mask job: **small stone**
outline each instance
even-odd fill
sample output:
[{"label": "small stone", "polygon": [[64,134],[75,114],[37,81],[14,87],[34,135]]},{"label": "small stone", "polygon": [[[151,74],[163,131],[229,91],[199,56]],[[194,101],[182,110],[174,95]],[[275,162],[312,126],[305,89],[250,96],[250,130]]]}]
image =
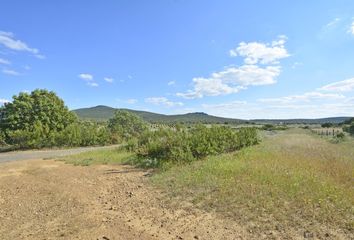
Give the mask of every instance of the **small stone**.
[{"label": "small stone", "polygon": [[314,234],[308,231],[305,231],[304,234],[304,238],[313,238],[314,236]]}]

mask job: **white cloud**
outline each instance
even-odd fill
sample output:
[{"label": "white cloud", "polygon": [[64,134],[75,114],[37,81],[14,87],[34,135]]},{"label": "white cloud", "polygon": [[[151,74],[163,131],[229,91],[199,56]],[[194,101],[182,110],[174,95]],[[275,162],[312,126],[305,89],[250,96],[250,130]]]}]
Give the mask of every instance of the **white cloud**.
[{"label": "white cloud", "polygon": [[2,105],[6,103],[10,102],[10,101],[6,99],[1,99],[0,97],[0,105]]},{"label": "white cloud", "polygon": [[32,68],[30,66],[26,65],[24,67],[25,70],[30,70]]},{"label": "white cloud", "polygon": [[41,54],[40,54],[38,49],[29,47],[28,45],[20,40],[15,39],[15,38],[14,34],[10,32],[6,32],[0,31],[0,44],[12,50],[19,51],[23,51],[31,53],[35,56],[39,58],[43,58],[45,57]]},{"label": "white cloud", "polygon": [[267,85],[276,83],[276,77],[278,77],[280,73],[280,66],[268,66],[263,68],[255,65],[244,65],[240,67],[229,67],[223,71],[212,73],[209,78],[201,78],[203,77],[193,79],[194,89],[190,90],[185,93],[177,93],[177,97],[178,96],[188,99],[201,98],[204,96],[213,96],[224,95],[238,92],[243,89],[245,89],[249,86],[254,86]]},{"label": "white cloud", "polygon": [[0,64],[9,65],[11,64],[11,62],[5,59],[0,58]]},{"label": "white cloud", "polygon": [[128,75],[128,79],[132,79],[134,77],[132,75]]},{"label": "white cloud", "polygon": [[94,78],[93,75],[87,73],[84,73],[80,74],[77,76],[86,82],[88,86],[93,87],[98,87],[99,85],[98,83],[94,82]]},{"label": "white cloud", "polygon": [[244,61],[247,64],[255,64],[259,63],[264,64],[275,64],[279,63],[279,60],[290,56],[284,45],[288,37],[281,35],[283,36],[279,36],[278,40],[273,41],[271,44],[267,43],[251,42],[249,43],[241,42],[237,48],[230,50],[230,56],[240,56],[245,58]]},{"label": "white cloud", "polygon": [[168,84],[168,86],[171,86],[176,84],[176,82],[174,81],[169,81]]},{"label": "white cloud", "polygon": [[175,102],[171,101],[164,97],[149,97],[151,98],[146,98],[145,101],[146,103],[150,103],[156,105],[163,105],[169,107],[181,106],[185,105],[181,102]]},{"label": "white cloud", "polygon": [[341,81],[332,83],[324,86],[320,88],[319,89],[319,90],[335,92],[346,92],[354,90],[354,78],[350,78],[352,79],[348,79]]},{"label": "white cloud", "polygon": [[99,85],[95,82],[87,82],[87,85],[91,87],[98,87]]},{"label": "white cloud", "polygon": [[14,70],[7,69],[3,69],[2,71],[3,73],[8,75],[17,76],[22,75],[20,73]]},{"label": "white cloud", "polygon": [[39,59],[44,59],[47,57],[41,54],[36,54],[35,57],[37,57]]},{"label": "white cloud", "polygon": [[315,92],[309,92],[299,95],[293,95],[277,98],[265,98],[257,100],[260,102],[267,103],[286,103],[305,102],[309,102],[309,101],[325,99],[327,100],[332,99],[343,99],[346,97],[340,94],[325,93],[317,92],[313,91]]},{"label": "white cloud", "polygon": [[105,77],[104,80],[109,83],[115,82],[114,81],[114,79],[110,77]]},{"label": "white cloud", "polygon": [[354,20],[351,24],[351,25],[347,32],[352,35],[354,35]]},{"label": "white cloud", "polygon": [[125,101],[129,104],[134,104],[138,102],[138,100],[136,99],[128,99]]},{"label": "white cloud", "polygon": [[339,23],[341,19],[339,18],[334,18],[334,19],[324,26],[327,28],[334,27],[335,26]]},{"label": "white cloud", "polygon": [[246,101],[234,101],[230,102],[217,104],[202,104],[202,107],[205,109],[218,109],[222,108],[225,109],[234,108],[243,107],[248,104],[247,103]]},{"label": "white cloud", "polygon": [[[244,90],[251,86],[255,86],[268,85],[276,83],[276,78],[280,75],[281,69],[279,65],[279,60],[290,56],[284,45],[288,37],[281,35],[278,39],[269,43],[263,43],[253,42],[249,43],[241,42],[237,48],[230,50],[230,56],[243,56],[245,64],[239,67],[228,67],[222,71],[213,73],[208,77],[199,77],[193,78],[193,89],[190,89],[183,93],[176,93],[177,96],[189,99],[201,98],[205,96],[214,96],[225,95],[239,92],[240,90]],[[256,65],[258,63],[268,65],[263,67]]]},{"label": "white cloud", "polygon": [[293,69],[297,68],[298,67],[303,65],[303,63],[301,62],[294,62],[291,67]]},{"label": "white cloud", "polygon": [[79,74],[78,77],[84,80],[88,81],[92,81],[93,79],[93,75],[85,73],[81,73],[83,74]]}]

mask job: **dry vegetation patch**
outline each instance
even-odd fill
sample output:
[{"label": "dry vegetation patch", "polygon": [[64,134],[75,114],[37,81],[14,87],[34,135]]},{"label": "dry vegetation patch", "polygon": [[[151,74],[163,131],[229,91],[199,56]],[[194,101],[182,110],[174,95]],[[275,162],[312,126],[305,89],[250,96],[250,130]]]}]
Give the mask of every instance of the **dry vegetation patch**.
[{"label": "dry vegetation patch", "polygon": [[349,239],[353,239],[354,193],[353,185],[354,175],[354,143],[351,139],[343,143],[336,144],[312,135],[308,131],[296,130],[290,130],[285,132],[266,137],[260,145],[248,148],[235,153],[209,157],[203,161],[196,162],[190,165],[176,166],[153,177],[153,182],[158,186],[166,190],[172,196],[179,198],[185,198],[204,209],[211,211],[216,211],[220,214],[236,220],[248,226],[249,231],[259,235],[270,234],[274,236],[289,237],[288,236]]}]

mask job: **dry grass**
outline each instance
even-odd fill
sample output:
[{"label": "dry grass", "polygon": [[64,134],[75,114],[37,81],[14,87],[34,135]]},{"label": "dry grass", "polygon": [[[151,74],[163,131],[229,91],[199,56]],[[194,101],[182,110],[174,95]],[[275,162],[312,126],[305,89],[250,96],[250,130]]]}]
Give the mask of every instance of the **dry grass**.
[{"label": "dry grass", "polygon": [[260,145],[248,148],[236,153],[210,157],[190,165],[176,166],[158,174],[153,177],[153,183],[164,189],[173,197],[184,198],[204,209],[217,212],[225,216],[230,217],[249,227],[250,231],[256,232],[275,231],[282,233],[283,238],[290,231],[308,231],[319,237],[341,236],[348,239],[353,237],[354,217],[354,140],[348,140],[342,143],[335,144],[312,134],[308,131],[298,129],[282,132],[272,136],[267,136]]},{"label": "dry grass", "polygon": [[125,151],[120,148],[116,148],[112,149],[105,149],[90,151],[68,156],[61,159],[59,159],[66,162],[64,163],[72,164],[78,166],[88,166],[94,164],[118,164],[125,163],[129,161],[133,154]]}]

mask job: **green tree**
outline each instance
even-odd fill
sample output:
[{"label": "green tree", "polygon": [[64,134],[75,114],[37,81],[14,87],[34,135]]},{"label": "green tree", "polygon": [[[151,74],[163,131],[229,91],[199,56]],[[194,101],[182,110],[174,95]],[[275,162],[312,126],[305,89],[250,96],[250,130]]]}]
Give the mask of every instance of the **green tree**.
[{"label": "green tree", "polygon": [[330,128],[334,126],[334,124],[332,123],[325,123],[321,124],[321,127],[324,128]]},{"label": "green tree", "polygon": [[143,120],[138,116],[134,114],[124,110],[118,110],[110,120],[109,118],[108,127],[111,132],[114,139],[113,140],[114,142],[118,142],[122,140],[128,140],[131,138],[137,137],[147,129],[147,125],[145,121]]},{"label": "green tree", "polygon": [[78,120],[77,119],[76,115],[68,110],[63,101],[54,92],[42,89],[37,89],[29,93],[22,92],[18,95],[13,96],[13,101],[5,104],[4,106],[0,108],[0,131],[5,132],[5,138],[8,143],[31,147],[40,147],[53,144],[52,140],[54,137],[55,133],[62,131],[69,125]]}]

